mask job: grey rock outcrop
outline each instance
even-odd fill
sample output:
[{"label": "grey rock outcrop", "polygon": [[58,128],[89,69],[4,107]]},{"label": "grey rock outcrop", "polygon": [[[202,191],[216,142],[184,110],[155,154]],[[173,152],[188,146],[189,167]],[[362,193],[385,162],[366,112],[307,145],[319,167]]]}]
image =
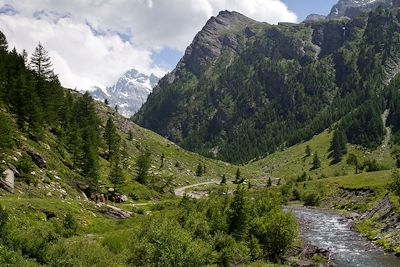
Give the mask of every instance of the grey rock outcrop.
[{"label": "grey rock outcrop", "polygon": [[102,206],[101,207],[100,212],[104,214],[104,215],[113,219],[126,219],[131,217],[131,213],[118,208],[110,205],[104,205]]},{"label": "grey rock outcrop", "polygon": [[344,17],[354,18],[358,16],[364,12],[368,12],[380,6],[387,8],[397,4],[397,0],[344,0],[340,0],[337,4],[333,6],[330,13],[327,17],[329,19],[334,19]]},{"label": "grey rock outcrop", "polygon": [[305,20],[305,22],[314,21],[321,21],[326,20],[326,16],[317,14],[311,14],[307,16]]},{"label": "grey rock outcrop", "polygon": [[46,168],[47,163],[46,162],[44,158],[38,154],[34,152],[30,151],[26,152],[28,153],[32,160],[38,167],[42,169]]},{"label": "grey rock outcrop", "polygon": [[215,17],[211,17],[203,28],[195,37],[191,45],[187,48],[183,57],[172,72],[166,75],[160,82],[161,83],[171,84],[176,79],[184,75],[186,69],[196,75],[200,75],[209,64],[212,63],[218,59],[222,52],[223,47],[228,47],[234,50],[238,49],[239,42],[234,31],[243,32],[251,36],[255,33],[247,26],[259,23],[237,12],[222,11]]},{"label": "grey rock outcrop", "polygon": [[9,192],[11,192],[11,194],[14,190],[14,172],[10,169],[8,169],[3,172],[3,176],[1,180],[0,178],[0,186]]}]

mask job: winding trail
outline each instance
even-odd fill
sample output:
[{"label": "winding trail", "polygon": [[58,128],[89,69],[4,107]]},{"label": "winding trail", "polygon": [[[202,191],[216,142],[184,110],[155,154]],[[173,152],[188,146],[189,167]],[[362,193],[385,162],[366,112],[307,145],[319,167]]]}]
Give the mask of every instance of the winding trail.
[{"label": "winding trail", "polygon": [[186,193],[186,190],[192,188],[199,186],[206,185],[214,184],[218,184],[221,182],[219,181],[209,181],[207,182],[199,183],[186,186],[177,188],[174,190],[174,194],[177,196],[183,197],[185,194],[190,197],[195,198],[197,199],[202,197],[202,195],[192,192]]}]

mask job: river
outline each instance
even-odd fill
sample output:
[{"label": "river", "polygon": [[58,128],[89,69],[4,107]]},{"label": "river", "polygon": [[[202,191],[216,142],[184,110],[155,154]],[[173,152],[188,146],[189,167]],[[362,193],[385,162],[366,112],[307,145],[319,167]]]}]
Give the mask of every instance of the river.
[{"label": "river", "polygon": [[320,248],[328,249],[332,253],[333,261],[337,267],[400,267],[400,260],[394,256],[385,254],[383,250],[372,243],[351,228],[351,221],[333,212],[301,207],[288,207],[300,221],[300,229],[302,237],[305,241]]}]

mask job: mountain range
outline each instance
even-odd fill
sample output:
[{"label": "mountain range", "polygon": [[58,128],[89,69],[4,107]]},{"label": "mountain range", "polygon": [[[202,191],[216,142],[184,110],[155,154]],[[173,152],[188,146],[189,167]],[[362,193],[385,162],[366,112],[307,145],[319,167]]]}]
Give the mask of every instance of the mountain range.
[{"label": "mountain range", "polygon": [[149,75],[141,73],[134,69],[131,69],[118,79],[118,80],[113,86],[102,89],[99,87],[93,87],[90,93],[95,100],[102,101],[106,99],[111,107],[118,106],[119,113],[126,117],[129,117],[139,110],[139,109],[146,100],[153,88],[157,85],[159,78],[153,74]]},{"label": "mountain range", "polygon": [[[275,25],[255,21],[236,12],[223,11],[211,18],[197,35],[174,70],[163,78],[133,119],[139,124],[156,132],[186,148],[204,155],[236,163],[242,163],[309,139],[329,127],[340,127],[344,129],[350,142],[372,148],[380,144],[384,134],[381,115],[391,102],[382,93],[399,71],[400,61],[400,23],[397,9],[388,10],[382,7],[397,5],[395,1],[348,1],[342,0],[336,5],[327,19],[306,22],[298,24],[282,23]],[[348,18],[354,8],[360,11],[360,16]],[[371,14],[361,13],[365,10],[372,10]],[[388,118],[395,116],[392,111]]]}]

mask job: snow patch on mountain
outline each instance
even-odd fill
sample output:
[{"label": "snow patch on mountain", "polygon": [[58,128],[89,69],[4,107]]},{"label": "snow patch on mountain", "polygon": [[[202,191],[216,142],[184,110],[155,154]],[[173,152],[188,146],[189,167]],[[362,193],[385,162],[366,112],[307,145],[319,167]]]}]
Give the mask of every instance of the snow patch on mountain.
[{"label": "snow patch on mountain", "polygon": [[96,86],[91,89],[90,93],[95,100],[102,101],[106,99],[111,107],[118,106],[118,112],[124,116],[129,117],[136,113],[147,99],[148,95],[151,93],[153,88],[157,85],[159,78],[153,74],[149,75],[141,73],[134,69],[128,71],[121,77],[118,80],[112,87],[102,88]]}]

